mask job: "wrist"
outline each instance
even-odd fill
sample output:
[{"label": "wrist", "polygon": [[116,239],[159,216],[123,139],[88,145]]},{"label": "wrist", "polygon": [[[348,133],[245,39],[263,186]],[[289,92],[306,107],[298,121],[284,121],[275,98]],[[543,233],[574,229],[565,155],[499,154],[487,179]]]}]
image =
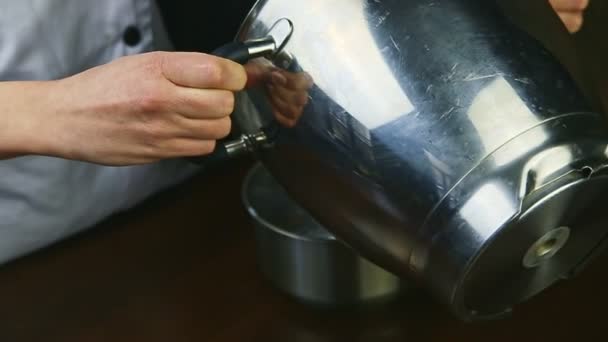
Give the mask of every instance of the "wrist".
[{"label": "wrist", "polygon": [[7,158],[25,155],[55,155],[57,141],[53,140],[52,126],[53,115],[55,111],[54,90],[56,81],[28,81],[26,82],[0,82],[0,158]]}]

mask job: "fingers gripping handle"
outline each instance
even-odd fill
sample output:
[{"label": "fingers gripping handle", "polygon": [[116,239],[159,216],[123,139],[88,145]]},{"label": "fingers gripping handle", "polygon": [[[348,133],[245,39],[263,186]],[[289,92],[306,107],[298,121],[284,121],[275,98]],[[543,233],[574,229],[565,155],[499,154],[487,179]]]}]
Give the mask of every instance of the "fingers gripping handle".
[{"label": "fingers gripping handle", "polygon": [[244,42],[235,42],[229,43],[220,47],[211,53],[214,55],[231,60],[240,64],[245,64],[250,60],[255,58],[268,56],[274,53],[277,48],[275,40],[271,37],[261,39],[251,40]]},{"label": "fingers gripping handle", "polygon": [[[198,164],[212,165],[221,163],[242,154],[253,151],[257,145],[265,139],[264,133],[260,132],[252,135],[244,135],[233,141],[222,140],[217,142],[215,150],[211,154],[204,156],[188,158],[191,162]],[[252,40],[244,42],[234,42],[224,45],[212,52],[213,55],[231,60],[240,64],[244,64],[252,59],[271,55],[276,51],[277,45],[272,37],[262,39]]]}]

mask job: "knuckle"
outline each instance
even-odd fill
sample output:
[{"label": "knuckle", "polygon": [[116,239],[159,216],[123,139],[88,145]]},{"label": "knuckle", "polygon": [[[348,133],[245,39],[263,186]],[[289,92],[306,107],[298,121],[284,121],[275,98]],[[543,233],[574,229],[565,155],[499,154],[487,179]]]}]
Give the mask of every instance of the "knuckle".
[{"label": "knuckle", "polygon": [[237,65],[238,69],[237,75],[238,83],[235,90],[239,90],[237,91],[243,90],[246,86],[248,81],[248,77],[247,72],[245,67],[241,65]]},{"label": "knuckle", "polygon": [[226,91],[228,92],[222,92],[220,96],[220,104],[222,111],[222,113],[226,114],[230,114],[234,111],[235,103],[235,95],[231,92]]},{"label": "knuckle", "polygon": [[299,106],[304,106],[308,104],[309,100],[308,94],[306,93],[297,93],[294,99],[294,104],[298,105]]},{"label": "knuckle", "polygon": [[223,138],[229,135],[231,131],[232,127],[232,123],[231,118],[227,117],[222,119],[221,120],[219,130],[218,132],[219,138]]},{"label": "knuckle", "polygon": [[215,139],[220,139],[228,136],[231,130],[232,123],[230,117],[224,117],[226,118],[218,119],[213,121],[210,127],[207,128],[203,134],[208,138]]},{"label": "knuckle", "polygon": [[206,155],[212,153],[215,149],[216,145],[216,141],[212,140],[208,140],[210,141],[202,141],[194,146],[192,148],[188,153],[194,155]]},{"label": "knuckle", "polygon": [[225,118],[210,120],[205,120],[203,123],[199,124],[198,128],[191,130],[198,138],[203,140],[212,139],[220,139],[226,137],[231,132],[231,128],[232,124],[229,117],[223,117]]},{"label": "knuckle", "polygon": [[150,52],[145,55],[147,56],[149,63],[150,63],[154,65],[162,65],[164,62],[165,57],[165,53],[158,51],[153,51],[155,52]]},{"label": "knuckle", "polygon": [[219,84],[222,82],[224,75],[223,69],[221,67],[219,63],[215,62],[209,62],[204,64],[203,69],[203,74],[207,79],[210,84]]},{"label": "knuckle", "polygon": [[188,141],[179,140],[174,142],[170,145],[172,146],[171,153],[174,156],[201,156],[206,155],[212,153],[215,149],[215,141],[211,140]]},{"label": "knuckle", "polygon": [[305,72],[302,72],[295,75],[290,75],[289,78],[289,84],[291,89],[296,90],[307,90],[311,88],[314,84],[314,82],[312,78],[309,74]]},{"label": "knuckle", "polygon": [[147,59],[146,68],[150,73],[155,73],[160,75],[164,75],[164,72],[167,61],[167,54],[164,52],[156,51],[154,52],[150,52],[146,54]]},{"label": "knuckle", "polygon": [[160,105],[159,101],[155,98],[147,96],[142,96],[142,97],[136,100],[137,106],[140,110],[147,113],[149,112],[153,112],[157,111],[160,106]]},{"label": "knuckle", "polygon": [[289,118],[286,116],[279,112],[275,112],[275,117],[278,122],[282,125],[288,128],[292,128],[293,127],[296,125],[296,120],[294,119]]},{"label": "knuckle", "polygon": [[589,0],[575,0],[575,5],[578,10],[585,10],[589,5]]},{"label": "knuckle", "polygon": [[291,106],[293,107],[286,108],[284,112],[290,119],[294,119],[298,117],[300,113],[300,111],[298,108]]},{"label": "knuckle", "polygon": [[155,90],[151,87],[149,87],[150,89],[145,90],[146,94],[142,95],[135,99],[136,107],[140,109],[141,111],[149,113],[150,112],[156,112],[161,111],[167,108],[169,102],[163,94],[159,91]]}]

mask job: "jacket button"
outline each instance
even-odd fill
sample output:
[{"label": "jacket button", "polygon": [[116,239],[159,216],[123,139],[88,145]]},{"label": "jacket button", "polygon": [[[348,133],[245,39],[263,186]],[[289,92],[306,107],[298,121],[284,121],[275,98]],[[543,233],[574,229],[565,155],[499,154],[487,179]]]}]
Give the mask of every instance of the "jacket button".
[{"label": "jacket button", "polygon": [[128,26],[125,30],[123,34],[123,39],[124,43],[131,47],[136,45],[140,43],[142,39],[141,33],[139,29],[137,27],[133,26]]}]

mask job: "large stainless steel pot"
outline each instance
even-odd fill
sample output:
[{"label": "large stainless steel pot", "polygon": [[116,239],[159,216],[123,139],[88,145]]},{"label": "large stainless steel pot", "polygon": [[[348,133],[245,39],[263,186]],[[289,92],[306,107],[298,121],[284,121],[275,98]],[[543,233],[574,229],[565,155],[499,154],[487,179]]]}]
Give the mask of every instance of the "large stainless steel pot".
[{"label": "large stainless steel pot", "polygon": [[[289,102],[289,98],[270,98],[268,89],[253,88],[242,94],[235,120],[245,137],[229,147],[229,153],[247,147],[256,151],[264,164],[298,202],[335,235],[378,264],[394,272],[420,280],[460,317],[467,320],[499,316],[558,281],[575,273],[596,252],[608,233],[603,197],[608,194],[607,157],[608,130],[603,116],[593,111],[568,71],[552,52],[566,50],[567,34],[545,2],[445,0],[259,0],[242,26],[237,41],[245,42],[253,54],[267,49],[273,52],[250,62],[253,66],[282,68],[296,75],[305,71],[314,81],[305,106],[294,105],[297,124],[289,129],[275,124],[276,101]],[[533,7],[542,22],[547,23],[551,41],[563,42],[557,49],[550,49],[512,20],[514,4]]]}]

